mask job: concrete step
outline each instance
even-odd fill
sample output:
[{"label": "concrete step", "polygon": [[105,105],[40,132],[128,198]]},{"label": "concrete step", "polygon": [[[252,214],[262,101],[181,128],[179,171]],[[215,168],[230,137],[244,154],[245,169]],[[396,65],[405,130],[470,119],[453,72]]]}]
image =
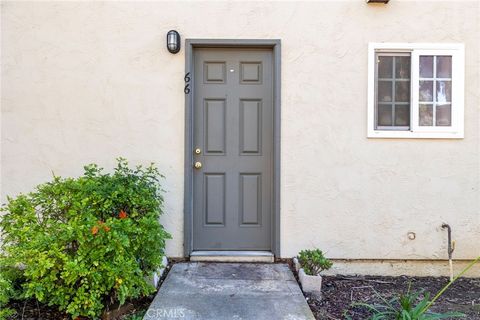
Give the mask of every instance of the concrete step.
[{"label": "concrete step", "polygon": [[190,261],[207,262],[253,262],[274,263],[274,257],[273,253],[266,251],[193,251],[190,257]]},{"label": "concrete step", "polygon": [[143,320],[163,320],[167,319],[200,320],[314,320],[314,317],[294,277],[287,264],[261,263],[216,263],[190,262],[174,264],[151,305],[147,311]]}]

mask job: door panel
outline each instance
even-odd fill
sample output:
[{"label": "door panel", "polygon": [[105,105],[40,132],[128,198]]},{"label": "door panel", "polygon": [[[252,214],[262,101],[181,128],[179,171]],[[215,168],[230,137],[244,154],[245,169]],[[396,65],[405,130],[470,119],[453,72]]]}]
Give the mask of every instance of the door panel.
[{"label": "door panel", "polygon": [[225,154],[226,134],[226,124],[225,126],[226,118],[226,104],[225,99],[205,99],[204,108],[205,116],[204,114],[205,122],[204,128],[205,132],[204,150],[208,154]]},{"label": "door panel", "polygon": [[240,224],[242,226],[255,225],[259,226],[261,222],[262,215],[261,210],[261,174],[245,174],[241,173],[240,176],[240,215],[241,219]]},{"label": "door panel", "polygon": [[247,154],[255,154],[259,155],[261,151],[261,139],[262,135],[261,128],[261,118],[262,114],[261,105],[261,100],[248,100],[242,99],[240,102],[240,154],[244,155]]},{"label": "door panel", "polygon": [[201,154],[194,154],[194,161],[202,162],[202,168],[194,169],[193,250],[271,250],[272,224],[273,122],[273,64],[272,50],[262,49],[205,48],[194,50],[194,148],[201,148]]},{"label": "door panel", "polygon": [[204,210],[205,214],[205,225],[225,225],[225,174],[205,174],[204,177],[205,183],[204,187],[205,191],[205,206]]}]

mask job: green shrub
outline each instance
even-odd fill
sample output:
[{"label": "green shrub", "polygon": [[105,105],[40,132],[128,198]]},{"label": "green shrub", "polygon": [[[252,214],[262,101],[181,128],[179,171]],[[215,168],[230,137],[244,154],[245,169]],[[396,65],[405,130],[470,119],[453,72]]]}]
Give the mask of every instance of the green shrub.
[{"label": "green shrub", "polygon": [[13,290],[12,283],[9,279],[6,278],[2,272],[0,272],[0,320],[8,319],[6,318],[14,313],[14,311],[8,308],[6,308],[6,306],[10,299],[13,294]]},{"label": "green shrub", "polygon": [[162,176],[154,166],[130,168],[125,159],[118,159],[118,164],[112,174],[105,173],[96,165],[86,165],[84,175],[78,178],[66,178],[54,177],[52,181],[38,186],[34,192],[14,198],[9,198],[0,224],[3,240],[4,259],[7,264],[22,269],[25,280],[23,287],[23,298],[33,297],[49,305],[54,305],[70,314],[73,318],[80,316],[95,318],[109,305],[118,301],[123,304],[126,299],[153,293],[154,288],[143,279],[160,267],[166,241],[170,236],[159,222],[159,217],[162,212],[163,202],[159,180]]},{"label": "green shrub", "polygon": [[298,256],[298,260],[301,266],[304,270],[307,275],[319,275],[323,270],[327,270],[331,268],[332,262],[324,256],[322,251],[318,249],[312,250],[301,250]]},{"label": "green shrub", "polygon": [[144,317],[146,313],[146,311],[140,311],[130,315],[122,319],[123,320],[142,320]]},{"label": "green shrub", "polygon": [[21,270],[5,265],[5,258],[0,247],[0,320],[3,320],[16,313],[16,311],[8,307],[8,303],[13,299],[17,299],[21,298],[21,291],[19,287],[22,282]]}]

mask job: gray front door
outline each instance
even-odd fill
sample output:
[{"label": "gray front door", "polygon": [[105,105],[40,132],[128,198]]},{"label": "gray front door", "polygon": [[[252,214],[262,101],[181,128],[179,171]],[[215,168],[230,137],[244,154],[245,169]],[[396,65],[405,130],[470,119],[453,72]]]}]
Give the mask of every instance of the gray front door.
[{"label": "gray front door", "polygon": [[[193,212],[193,250],[271,250],[272,235],[273,135],[273,63],[272,50],[259,49],[205,48],[194,50],[194,145],[194,161],[202,164],[201,168],[194,169]],[[201,150],[199,154],[195,152],[197,148]]]}]

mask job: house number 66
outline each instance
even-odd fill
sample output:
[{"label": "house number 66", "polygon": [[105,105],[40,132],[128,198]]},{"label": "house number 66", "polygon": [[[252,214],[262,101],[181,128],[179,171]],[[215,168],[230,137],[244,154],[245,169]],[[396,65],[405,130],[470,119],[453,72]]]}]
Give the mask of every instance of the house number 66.
[{"label": "house number 66", "polygon": [[190,89],[190,84],[189,84],[191,80],[190,76],[190,72],[189,72],[185,74],[184,80],[186,84],[184,88],[184,92],[185,94],[189,94],[191,90]]}]

